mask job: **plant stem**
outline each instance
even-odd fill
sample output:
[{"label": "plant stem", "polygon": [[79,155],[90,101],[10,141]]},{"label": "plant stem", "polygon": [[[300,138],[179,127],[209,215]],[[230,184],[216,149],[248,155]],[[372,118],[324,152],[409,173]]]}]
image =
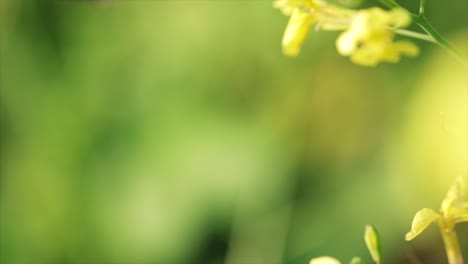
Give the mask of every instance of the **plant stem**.
[{"label": "plant stem", "polygon": [[462,256],[458,240],[457,235],[454,229],[454,225],[452,224],[448,224],[446,221],[442,220],[439,224],[441,234],[443,239],[448,260],[449,264],[464,264],[463,256]]},{"label": "plant stem", "polygon": [[405,36],[414,38],[437,44],[437,42],[432,36],[425,34],[408,30],[402,29],[395,29],[394,27],[393,31],[397,34]]},{"label": "plant stem", "polygon": [[424,16],[416,16],[418,15],[411,14],[413,21],[418,25],[429,35],[433,38],[434,38],[436,44],[438,45],[451,55],[453,57],[466,66],[468,66],[467,61],[463,59],[459,52],[440,34]]},{"label": "plant stem", "polygon": [[[410,12],[410,14],[414,23],[415,23],[426,32],[429,36],[433,38],[434,42],[466,67],[468,67],[468,61],[462,57],[458,51],[441,35],[425,17],[425,0],[420,0],[419,16]],[[393,0],[380,0],[380,2],[387,6],[391,8],[403,8]],[[408,35],[408,36],[422,39],[421,36],[417,37],[413,34],[411,34],[412,36]]]},{"label": "plant stem", "polygon": [[425,12],[425,2],[426,4],[425,0],[420,0],[419,15],[420,16],[424,16]]}]

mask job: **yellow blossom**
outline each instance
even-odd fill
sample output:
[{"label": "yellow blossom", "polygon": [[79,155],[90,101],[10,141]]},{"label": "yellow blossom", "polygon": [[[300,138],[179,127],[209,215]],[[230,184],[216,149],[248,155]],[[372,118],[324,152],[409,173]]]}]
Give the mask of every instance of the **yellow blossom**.
[{"label": "yellow blossom", "polygon": [[425,208],[417,212],[413,220],[411,230],[406,235],[406,240],[411,240],[421,233],[423,231],[433,222],[437,222],[444,229],[448,228],[452,229],[456,223],[468,222],[468,201],[467,196],[468,194],[467,187],[468,189],[466,176],[462,176],[457,179],[455,183],[448,192],[441,205],[440,214],[429,208]]},{"label": "yellow blossom", "polygon": [[329,30],[343,30],[347,28],[349,23],[349,19],[352,15],[354,11],[328,4],[321,0],[277,0],[273,3],[274,7],[279,9],[286,15],[291,16],[285,31],[282,42],[283,51],[286,55],[294,57],[298,55],[304,42],[308,36],[311,28],[314,26],[318,29]]},{"label": "yellow blossom", "polygon": [[324,257],[320,257],[312,259],[309,263],[310,264],[341,264],[341,262],[336,259],[332,257],[326,256],[322,256]]},{"label": "yellow blossom", "polygon": [[369,66],[374,66],[381,62],[398,62],[401,55],[416,56],[419,52],[418,47],[412,43],[407,41],[394,41],[394,33],[391,28],[400,28],[408,26],[411,22],[411,18],[405,10],[398,8],[390,11],[386,11],[380,8],[376,7],[357,11],[351,22],[349,29],[340,35],[336,43],[338,51],[342,56],[349,56],[354,63]]},{"label": "yellow blossom", "polygon": [[448,261],[451,264],[460,264],[464,263],[463,258],[455,229],[455,224],[463,222],[468,222],[468,185],[467,175],[458,178],[455,183],[448,192],[441,205],[440,214],[431,209],[425,208],[417,212],[413,220],[410,232],[406,233],[406,240],[411,240],[414,238],[427,228],[432,222],[436,222],[438,225],[443,239],[447,255]]}]

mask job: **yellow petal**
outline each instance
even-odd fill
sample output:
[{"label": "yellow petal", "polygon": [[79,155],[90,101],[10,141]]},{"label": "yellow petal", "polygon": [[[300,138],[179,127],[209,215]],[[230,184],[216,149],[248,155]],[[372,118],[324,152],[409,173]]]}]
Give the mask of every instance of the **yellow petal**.
[{"label": "yellow petal", "polygon": [[428,208],[424,208],[417,212],[415,216],[414,217],[412,224],[411,231],[406,234],[405,238],[407,241],[411,240],[421,233],[423,231],[433,222],[437,220],[440,216],[438,213],[433,210]]},{"label": "yellow petal", "polygon": [[451,187],[443,201],[441,205],[441,211],[446,217],[450,217],[449,213],[449,209],[453,207],[462,207],[465,202],[466,202],[467,190],[467,181],[466,176],[460,176],[460,177],[456,179],[455,184]]},{"label": "yellow petal", "polygon": [[399,27],[408,25],[412,19],[404,9],[395,9],[390,11],[386,11],[377,7],[357,11],[353,17],[349,29],[340,35],[337,40],[336,44],[338,52],[344,56],[349,56],[352,62],[365,66],[374,66],[382,62],[390,62],[395,63],[399,61],[402,55],[413,56],[418,55],[419,51],[418,47],[410,42],[406,41],[400,41],[394,42],[394,33],[389,27]]},{"label": "yellow petal", "polygon": [[409,13],[404,9],[402,8],[395,8],[389,12],[390,27],[391,26],[398,28],[410,26],[411,21],[411,17]]},{"label": "yellow petal", "polygon": [[343,56],[348,56],[352,54],[356,49],[358,45],[357,41],[355,41],[355,38],[352,32],[345,32],[341,34],[340,35],[336,41],[336,47],[339,54]]},{"label": "yellow petal", "polygon": [[338,260],[332,257],[326,256],[322,256],[324,257],[315,258],[310,261],[309,264],[341,264]]},{"label": "yellow petal", "polygon": [[304,42],[309,34],[311,26],[314,21],[314,17],[310,13],[301,11],[300,9],[294,9],[291,16],[284,34],[282,43],[283,49],[284,54],[294,57],[298,55]]},{"label": "yellow petal", "polygon": [[450,216],[454,223],[468,222],[468,206],[463,207],[465,208],[450,208],[449,211]]},{"label": "yellow petal", "polygon": [[419,48],[414,43],[407,41],[398,41],[393,44],[394,48],[397,50],[398,54],[401,54],[412,57],[419,55]]},{"label": "yellow petal", "polygon": [[382,61],[382,55],[386,53],[386,49],[388,48],[385,44],[377,42],[368,42],[358,49],[352,54],[351,54],[350,58],[352,62],[364,66],[375,66]]},{"label": "yellow petal", "polygon": [[375,228],[371,225],[367,225],[365,228],[365,232],[364,239],[367,247],[371,255],[373,260],[378,264],[382,262],[382,257],[380,245],[380,242],[378,234]]}]

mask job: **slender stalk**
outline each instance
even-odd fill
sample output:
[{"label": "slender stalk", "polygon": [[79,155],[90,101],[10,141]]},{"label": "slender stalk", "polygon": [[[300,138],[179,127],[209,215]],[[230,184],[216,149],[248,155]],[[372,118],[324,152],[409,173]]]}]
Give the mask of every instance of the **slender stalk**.
[{"label": "slender stalk", "polygon": [[442,220],[439,224],[440,230],[444,243],[446,251],[449,264],[464,264],[463,256],[462,256],[458,240],[457,235],[454,229],[454,225],[452,225],[445,222],[447,221]]},{"label": "slender stalk", "polygon": [[437,44],[437,42],[432,36],[425,34],[408,30],[402,29],[393,29],[393,31],[397,34],[422,40],[433,43]]},{"label": "slender stalk", "polygon": [[419,15],[420,16],[424,16],[425,12],[425,4],[426,4],[425,0],[420,0]]},{"label": "slender stalk", "polygon": [[[458,51],[443,37],[425,17],[425,7],[426,3],[425,0],[420,0],[419,16],[410,12],[410,14],[414,23],[415,23],[426,32],[429,36],[433,38],[435,43],[442,48],[453,57],[461,63],[466,67],[468,67],[468,61],[462,57]],[[380,2],[390,8],[402,8],[398,3],[393,0],[380,0]],[[421,35],[415,38],[421,39]],[[411,34],[413,36],[407,35],[411,37],[415,37],[415,35]]]},{"label": "slender stalk", "polygon": [[462,57],[458,51],[440,34],[424,16],[419,16],[412,14],[411,14],[413,21],[418,25],[429,35],[434,38],[435,41],[437,45],[438,45],[451,55],[453,57],[463,64],[463,65],[468,66],[468,64],[466,60],[462,58]]}]

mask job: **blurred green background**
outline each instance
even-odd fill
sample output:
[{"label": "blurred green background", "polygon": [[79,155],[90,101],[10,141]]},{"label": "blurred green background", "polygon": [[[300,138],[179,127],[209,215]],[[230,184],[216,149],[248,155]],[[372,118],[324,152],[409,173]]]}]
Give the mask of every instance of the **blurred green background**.
[{"label": "blurred green background", "polygon": [[[71,0],[1,0],[0,12],[1,70],[0,125],[0,263],[17,264],[93,263],[112,264],[246,264],[307,263],[313,256],[332,255],[346,262],[357,254],[371,263],[362,238],[365,224],[372,223],[380,231],[386,263],[446,263],[442,242],[435,225],[412,242],[404,242],[404,234],[409,230],[414,213],[424,207],[438,208],[443,197],[456,176],[467,172],[468,132],[468,75],[466,69],[436,46],[420,42],[421,57],[371,68],[357,66],[337,54],[335,47],[336,32],[312,32],[299,57],[293,59],[282,56],[280,42],[288,18],[272,7],[272,1],[142,0],[87,1]],[[464,52],[468,52],[467,1],[448,0],[427,2],[427,17]],[[462,223],[458,228],[462,247],[468,259],[468,226]],[[417,0],[400,2],[411,10],[417,10]],[[369,0],[362,4],[371,7],[379,3]]]}]

